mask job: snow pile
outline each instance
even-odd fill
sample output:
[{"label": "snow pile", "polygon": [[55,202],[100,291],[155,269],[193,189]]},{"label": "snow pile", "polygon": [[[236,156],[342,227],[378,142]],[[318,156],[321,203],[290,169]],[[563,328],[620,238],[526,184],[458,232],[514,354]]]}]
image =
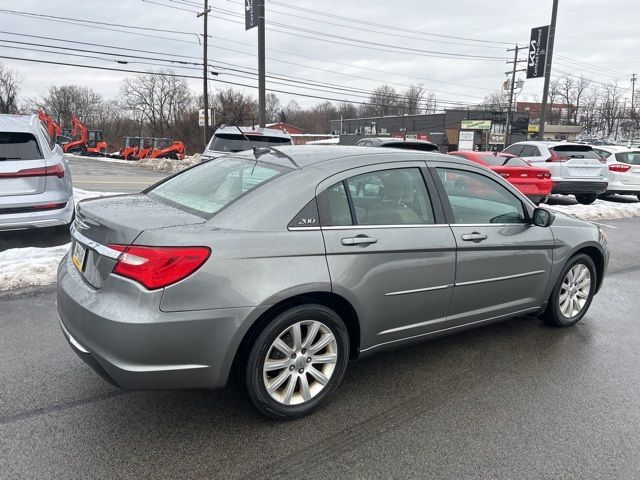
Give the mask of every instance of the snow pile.
[{"label": "snow pile", "polygon": [[107,157],[91,156],[85,156],[67,153],[65,155],[66,159],[83,160],[95,160],[104,162],[115,163],[135,164],[137,162],[127,160]]},{"label": "snow pile", "polygon": [[[8,249],[0,253],[0,291],[4,291],[31,286],[47,285],[55,281],[58,264],[64,255],[69,251],[70,243],[60,246],[40,248],[30,247]],[[95,192],[74,188],[74,199],[76,203],[85,199],[119,194],[111,192]]]},{"label": "snow pile", "polygon": [[0,291],[32,286],[46,285],[55,281],[57,268],[61,258],[69,251],[70,243],[61,246],[42,248],[31,247],[10,249],[0,253]]},{"label": "snow pile", "polygon": [[140,160],[139,165],[153,171],[172,173],[177,172],[201,162],[201,154],[195,154],[190,156],[186,156],[183,160],[178,160],[165,158],[151,159],[146,159]]},{"label": "snow pile", "polygon": [[631,217],[636,217],[640,216],[640,202],[630,203],[625,203],[602,200],[596,200],[592,205],[544,205],[544,208],[568,214],[587,221],[594,221],[606,219],[617,219]]}]

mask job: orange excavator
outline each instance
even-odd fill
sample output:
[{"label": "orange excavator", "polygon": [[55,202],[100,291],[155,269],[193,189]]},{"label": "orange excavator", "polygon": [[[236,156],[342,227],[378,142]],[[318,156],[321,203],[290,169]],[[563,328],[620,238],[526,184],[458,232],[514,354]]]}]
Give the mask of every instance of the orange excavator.
[{"label": "orange excavator", "polygon": [[179,141],[175,141],[169,138],[155,138],[153,150],[149,157],[152,158],[168,158],[181,160],[185,158],[185,146],[183,142]]},{"label": "orange excavator", "polygon": [[89,130],[76,116],[72,116],[72,125],[71,136],[75,139],[64,145],[62,150],[66,153],[77,153],[85,155],[100,156],[106,156],[107,144],[103,139],[102,130]]},{"label": "orange excavator", "polygon": [[51,138],[55,140],[58,136],[62,135],[63,129],[58,123],[54,121],[52,117],[47,114],[42,110],[38,110],[38,116],[40,120],[47,130]]}]

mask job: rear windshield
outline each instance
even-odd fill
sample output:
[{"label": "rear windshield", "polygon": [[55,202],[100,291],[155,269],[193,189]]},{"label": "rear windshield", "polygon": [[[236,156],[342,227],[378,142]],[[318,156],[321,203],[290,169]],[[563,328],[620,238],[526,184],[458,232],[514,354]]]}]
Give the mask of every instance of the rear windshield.
[{"label": "rear windshield", "polygon": [[590,146],[572,145],[559,145],[550,149],[556,152],[560,155],[565,157],[574,158],[596,159],[600,159],[600,157]]},{"label": "rear windshield", "polygon": [[616,153],[615,156],[617,161],[619,162],[636,165],[640,165],[640,151],[636,151],[638,152],[634,152]]},{"label": "rear windshield", "polygon": [[[241,134],[215,134],[208,148],[213,151],[230,152],[239,152],[249,150],[253,147]],[[287,138],[245,134],[254,146],[261,147],[272,145],[291,145],[291,140]]]},{"label": "rear windshield", "polygon": [[152,189],[149,193],[170,201],[178,205],[208,216],[213,215],[241,196],[265,183],[269,180],[290,170],[290,169],[248,159],[224,158],[204,163],[181,173]]},{"label": "rear windshield", "polygon": [[433,144],[423,143],[401,142],[389,142],[381,145],[382,147],[389,148],[396,148],[413,150],[422,151],[438,151],[437,145]]},{"label": "rear windshield", "polygon": [[526,167],[531,166],[527,162],[520,158],[514,157],[509,157],[489,155],[481,155],[480,158],[492,166],[503,166],[522,167]]},{"label": "rear windshield", "polygon": [[0,161],[21,160],[29,160],[42,159],[43,157],[38,145],[36,138],[31,133],[11,132],[0,132]]}]

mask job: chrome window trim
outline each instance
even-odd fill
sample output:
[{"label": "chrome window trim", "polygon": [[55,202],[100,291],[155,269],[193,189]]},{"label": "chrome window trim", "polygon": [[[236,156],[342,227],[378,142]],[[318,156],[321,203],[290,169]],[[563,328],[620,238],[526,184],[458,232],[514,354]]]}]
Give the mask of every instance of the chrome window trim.
[{"label": "chrome window trim", "polygon": [[70,229],[72,238],[79,242],[83,245],[90,249],[95,251],[102,256],[116,260],[118,259],[122,252],[120,252],[98,243],[90,239],[83,235],[76,229],[74,224],[72,224]]},{"label": "chrome window trim", "polygon": [[432,291],[440,290],[450,288],[454,286],[453,284],[443,285],[439,286],[422,288],[409,290],[399,291],[386,293],[385,296],[392,296],[409,294],[416,293]]},{"label": "chrome window trim", "polygon": [[534,271],[511,275],[500,277],[495,277],[487,279],[463,282],[456,282],[455,285],[456,287],[461,286],[465,286],[486,283],[494,282],[525,277],[530,276],[539,275],[547,272],[544,270],[537,270],[539,271]]},{"label": "chrome window trim", "polygon": [[500,224],[496,223],[484,224],[458,224],[434,223],[432,224],[411,224],[389,225],[347,225],[343,226],[301,227],[286,227],[290,231],[306,231],[329,230],[369,229],[411,228],[422,228],[445,227],[499,227],[520,226],[524,225],[529,226],[532,224],[526,223],[508,223]]}]

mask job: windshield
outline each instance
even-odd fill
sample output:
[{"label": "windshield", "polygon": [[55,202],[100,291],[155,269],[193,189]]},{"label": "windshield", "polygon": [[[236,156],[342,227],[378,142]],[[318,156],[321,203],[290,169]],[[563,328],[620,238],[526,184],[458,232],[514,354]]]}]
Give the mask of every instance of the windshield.
[{"label": "windshield", "polygon": [[616,152],[615,157],[617,161],[623,163],[636,165],[640,165],[640,151],[631,152],[617,153]]},{"label": "windshield", "polygon": [[157,138],[155,142],[154,148],[157,149],[162,149],[167,148],[172,145],[172,140],[168,138]]},{"label": "windshield", "polygon": [[224,158],[207,162],[185,171],[152,189],[149,192],[179,205],[206,215],[213,215],[241,196],[290,169],[247,159]]},{"label": "windshield", "polygon": [[389,148],[394,148],[407,149],[421,151],[438,151],[438,147],[434,144],[424,143],[402,142],[389,142],[381,145],[382,147]]},{"label": "windshield", "polygon": [[[214,151],[227,152],[237,152],[249,150],[253,147],[251,145],[242,135],[238,134],[215,134],[207,148]],[[273,145],[273,146],[282,145],[291,145],[291,140],[283,137],[276,137],[257,135],[246,134],[247,138],[257,147]]]},{"label": "windshield", "polygon": [[36,138],[31,133],[9,132],[0,133],[0,161],[5,160],[29,160],[42,159],[43,157],[38,146]]},{"label": "windshield", "polygon": [[561,156],[571,158],[599,159],[601,158],[590,146],[572,145],[559,145],[550,149],[556,152]]}]

